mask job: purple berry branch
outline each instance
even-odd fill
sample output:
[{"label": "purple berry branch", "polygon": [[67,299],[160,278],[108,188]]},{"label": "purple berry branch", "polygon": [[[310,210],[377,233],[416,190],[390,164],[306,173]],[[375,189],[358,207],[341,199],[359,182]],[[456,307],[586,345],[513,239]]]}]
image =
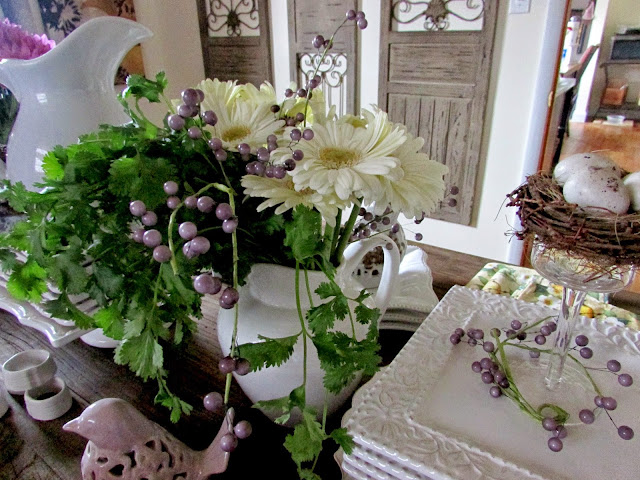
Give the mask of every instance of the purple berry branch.
[{"label": "purple berry branch", "polygon": [[[570,416],[566,410],[555,404],[545,403],[536,408],[528,402],[518,389],[507,358],[505,347],[513,347],[528,350],[532,359],[539,358],[541,353],[553,354],[551,349],[542,349],[529,345],[532,342],[538,345],[546,344],[546,337],[552,334],[557,328],[556,323],[547,317],[530,324],[524,324],[517,319],[512,321],[508,329],[491,328],[490,333],[491,340],[486,339],[483,329],[471,328],[465,330],[457,327],[448,339],[454,345],[460,344],[466,335],[467,344],[472,347],[480,345],[488,356],[472,363],[471,367],[474,372],[479,374],[483,383],[489,386],[489,395],[494,398],[504,396],[512,400],[524,412],[542,425],[543,429],[549,431],[552,435],[548,442],[549,449],[557,453],[563,449],[563,440],[569,434],[565,425]],[[604,410],[623,440],[631,440],[634,435],[633,429],[625,425],[617,426],[609,412],[617,408],[617,401],[612,397],[604,396],[591,374],[589,370],[609,372],[617,376],[619,385],[627,387],[633,384],[633,378],[627,373],[618,374],[622,365],[616,360],[609,360],[604,368],[586,367],[576,355],[567,354],[580,367],[592,386],[596,394],[594,398],[595,408],[591,409],[585,408],[579,412],[579,420],[588,425],[595,421],[595,412],[599,408]],[[590,359],[593,355],[592,349],[588,346],[589,340],[586,335],[577,335],[574,340],[576,345],[571,349],[578,352],[583,359]]]}]

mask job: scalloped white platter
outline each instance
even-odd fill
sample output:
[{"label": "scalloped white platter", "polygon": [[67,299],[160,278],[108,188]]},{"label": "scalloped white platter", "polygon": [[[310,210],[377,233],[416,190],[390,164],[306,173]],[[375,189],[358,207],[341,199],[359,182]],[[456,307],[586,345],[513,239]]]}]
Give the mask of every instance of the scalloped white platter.
[{"label": "scalloped white platter", "polygon": [[[577,322],[574,334],[587,333],[594,352],[593,359],[583,361],[586,366],[603,367],[610,358],[619,359],[623,371],[634,375],[635,383],[630,387],[621,387],[612,373],[591,372],[604,394],[618,399],[618,408],[610,413],[618,425],[629,425],[637,435],[630,441],[622,440],[606,414],[600,414],[593,425],[569,425],[563,450],[557,454],[548,449],[547,442],[551,436],[507,398],[492,399],[488,393],[488,388],[471,369],[471,361],[487,356],[480,347],[471,347],[465,343],[453,346],[448,339],[455,328],[476,328],[507,327],[513,318],[525,322],[558,314],[548,307],[455,285],[442,299],[390,365],[379,373],[355,394],[351,408],[343,418],[343,424],[357,443],[352,455],[343,455],[342,468],[346,475],[355,479],[371,478],[382,480],[411,479],[514,480],[637,479],[640,469],[640,416],[638,412],[640,396],[640,332],[582,317]],[[592,403],[583,408],[593,408]]]},{"label": "scalloped white platter", "polygon": [[[17,300],[9,294],[6,288],[7,279],[4,273],[0,273],[0,309],[7,311],[15,316],[20,324],[35,329],[45,335],[50,344],[56,348],[61,347],[79,338],[86,344],[100,348],[115,348],[120,342],[105,336],[100,328],[87,330],[76,327],[72,321],[64,320],[53,317],[39,305]],[[97,308],[97,303],[87,296],[72,296],[71,299],[82,312],[90,314]],[[45,300],[53,299],[57,293],[50,291],[42,295]]]}]

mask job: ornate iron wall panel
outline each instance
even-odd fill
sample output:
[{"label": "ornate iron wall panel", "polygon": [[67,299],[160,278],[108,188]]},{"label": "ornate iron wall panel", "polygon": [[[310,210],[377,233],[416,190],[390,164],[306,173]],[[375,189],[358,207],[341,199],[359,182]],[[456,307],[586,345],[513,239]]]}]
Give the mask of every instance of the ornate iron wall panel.
[{"label": "ornate iron wall panel", "polygon": [[265,81],[273,82],[268,4],[268,0],[198,0],[199,8],[200,33],[206,77],[224,80],[237,80],[242,83],[252,83],[257,86]]},{"label": "ornate iron wall panel", "polygon": [[[288,0],[290,55],[290,70],[295,73],[298,85],[304,84],[311,76],[320,59],[319,51],[312,47],[312,40],[316,35],[321,34],[328,38],[333,29],[343,21],[345,13],[348,9],[358,9],[356,0],[322,2],[320,6],[318,0]],[[357,67],[358,37],[356,28],[341,28],[336,35],[333,48],[324,60],[318,71],[323,78],[323,91],[327,105],[335,105],[338,113],[354,113],[359,107],[357,95]]]},{"label": "ornate iron wall panel", "polygon": [[485,0],[394,0],[391,12],[394,31],[440,31],[444,30],[457,31],[482,30],[485,7]]},{"label": "ornate iron wall panel", "polygon": [[205,0],[205,7],[208,35],[211,37],[225,37],[256,36],[260,36],[260,18],[257,0]]},{"label": "ornate iron wall panel", "polygon": [[347,73],[348,67],[348,61],[347,56],[343,53],[329,53],[322,59],[321,53],[304,53],[299,56],[298,63],[299,73],[298,77],[305,83],[314,77],[314,72],[322,77],[322,90],[326,100],[327,106],[336,105],[336,112],[340,115],[347,113],[355,113],[347,111],[348,107],[347,101],[348,95],[347,87],[348,83]]}]

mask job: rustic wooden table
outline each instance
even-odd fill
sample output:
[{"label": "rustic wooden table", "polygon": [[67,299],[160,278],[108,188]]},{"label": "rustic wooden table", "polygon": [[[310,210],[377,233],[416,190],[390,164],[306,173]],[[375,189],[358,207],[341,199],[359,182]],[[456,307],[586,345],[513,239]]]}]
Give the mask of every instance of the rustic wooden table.
[{"label": "rustic wooden table", "polygon": [[[7,394],[11,409],[0,421],[0,479],[54,479],[75,480],[80,478],[80,460],[87,441],[74,434],[65,432],[60,428],[64,423],[79,415],[86,406],[99,399],[107,397],[120,397],[132,403],[147,417],[160,424],[193,449],[203,449],[211,442],[222,420],[221,416],[207,411],[202,406],[202,399],[208,392],[224,390],[224,380],[217,370],[217,362],[221,355],[215,331],[215,311],[210,311],[200,322],[198,331],[186,349],[167,354],[167,365],[170,372],[171,389],[195,407],[191,415],[183,417],[177,425],[169,422],[167,409],[153,404],[156,386],[150,382],[146,384],[127,369],[113,363],[113,350],[90,347],[79,340],[57,349],[52,347],[40,332],[20,325],[12,315],[0,311],[0,363],[24,349],[41,348],[51,351],[58,366],[58,375],[64,379],[71,390],[74,400],[71,410],[60,419],[44,422],[34,421],[26,412],[22,396]],[[253,435],[242,442],[231,457],[228,471],[215,478],[259,478],[275,476],[280,479],[297,479],[295,468],[282,444],[289,430],[273,424],[258,411],[250,408],[250,402],[234,383],[231,393],[231,402],[236,409],[238,418],[248,419],[253,425]],[[432,247],[424,247],[430,257],[428,261],[434,277],[434,289],[440,299],[453,284],[465,285],[488,260]],[[386,364],[394,357],[410,336],[407,332],[382,330],[381,337],[383,359]],[[340,479],[340,471],[332,456],[335,449],[327,447],[316,471],[325,479]],[[330,420],[330,427],[338,426],[347,405]],[[629,306],[638,305],[636,296],[622,296]]]}]

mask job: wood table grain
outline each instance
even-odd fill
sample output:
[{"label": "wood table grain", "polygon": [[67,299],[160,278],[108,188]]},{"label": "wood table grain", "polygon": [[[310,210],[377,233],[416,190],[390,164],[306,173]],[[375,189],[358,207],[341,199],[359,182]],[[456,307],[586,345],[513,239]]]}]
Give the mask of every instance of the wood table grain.
[{"label": "wood table grain", "polygon": [[[13,316],[0,310],[0,363],[17,353],[30,348],[42,348],[51,352],[58,366],[58,376],[64,379],[71,391],[74,401],[71,410],[61,418],[45,422],[35,421],[27,414],[22,396],[6,394],[10,404],[10,411],[0,419],[0,480],[31,480],[48,479],[75,480],[80,478],[80,460],[87,440],[61,429],[64,423],[79,415],[86,406],[102,398],[119,397],[131,402],[147,417],[163,426],[172,434],[192,448],[198,450],[206,448],[215,435],[222,420],[222,416],[206,411],[202,406],[202,398],[211,391],[224,391],[224,377],[218,373],[217,364],[221,354],[216,334],[216,298],[207,300],[204,318],[198,322],[198,330],[185,349],[165,349],[166,365],[170,373],[170,388],[193,406],[193,412],[173,425],[169,420],[168,410],[152,403],[158,387],[152,382],[144,382],[125,367],[113,363],[113,350],[96,348],[77,340],[57,349],[52,347],[38,331],[20,325]],[[258,411],[251,408],[251,403],[234,382],[231,392],[231,404],[236,408],[237,417],[249,420],[253,426],[253,435],[240,443],[238,449],[232,453],[228,471],[212,478],[225,479],[274,478],[284,480],[297,478],[295,467],[283,445],[288,429],[274,424]],[[433,274],[435,292],[440,299],[453,284],[464,285],[490,260],[422,245],[428,255],[428,262]],[[384,364],[389,363],[409,338],[410,332],[383,330],[380,336]],[[326,480],[340,478],[340,471],[333,458],[334,448],[328,444],[315,470]],[[338,426],[348,404],[329,420],[329,429]],[[638,308],[638,294],[622,296],[628,306]]]},{"label": "wood table grain", "polygon": [[[224,378],[218,371],[217,364],[221,354],[215,330],[216,301],[209,301],[204,318],[198,322],[198,330],[185,348],[175,350],[165,349],[166,365],[170,373],[170,389],[195,407],[193,412],[173,425],[169,420],[169,410],[153,403],[157,387],[152,381],[144,382],[125,367],[116,365],[113,360],[113,350],[92,347],[78,340],[59,348],[53,348],[39,331],[20,325],[12,315],[0,310],[0,364],[16,353],[32,348],[44,349],[51,352],[58,367],[57,375],[65,380],[73,396],[73,405],[70,411],[60,418],[50,421],[35,421],[26,412],[23,396],[5,393],[11,409],[0,421],[0,480],[18,480],[53,479],[74,480],[80,478],[80,462],[86,443],[85,439],[62,430],[62,424],[78,416],[90,404],[102,398],[111,397],[123,398],[135,406],[147,417],[161,425],[177,438],[193,449],[205,449],[214,437],[222,421],[222,416],[205,410],[202,405],[203,396],[212,391],[224,392]],[[237,450],[232,453],[228,471],[214,478],[223,479],[264,478],[266,474],[272,474],[283,480],[297,478],[295,467],[283,445],[286,436],[291,430],[274,424],[259,411],[251,408],[251,403],[234,381],[231,391],[231,404],[236,410],[236,419],[248,419],[253,425],[253,434],[247,439],[241,441]],[[327,444],[316,470],[325,479],[340,478],[340,471],[332,456],[336,449],[332,444]],[[392,345],[385,347],[384,357],[389,361],[410,336],[405,332],[383,333],[383,342]],[[348,403],[329,420],[329,429],[339,426],[341,416],[349,407]]]}]

